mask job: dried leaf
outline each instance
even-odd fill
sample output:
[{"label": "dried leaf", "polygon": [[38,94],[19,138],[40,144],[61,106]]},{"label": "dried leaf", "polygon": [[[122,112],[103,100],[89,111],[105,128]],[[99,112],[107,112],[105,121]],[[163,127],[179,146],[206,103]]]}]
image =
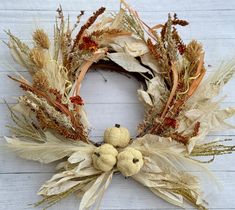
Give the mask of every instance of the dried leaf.
[{"label": "dried leaf", "polygon": [[153,105],[152,100],[150,96],[146,91],[142,90],[139,90],[137,91],[138,95],[140,101],[145,102],[143,103],[149,106],[152,106]]},{"label": "dried leaf", "polygon": [[150,53],[146,53],[140,56],[141,59],[141,62],[145,65],[149,67],[156,73],[160,73],[160,68],[159,70],[158,64],[155,58],[153,58],[153,57]]},{"label": "dried leaf", "polygon": [[95,203],[95,202],[99,197],[103,195],[103,193],[107,188],[111,181],[112,177],[113,171],[110,172],[102,173],[95,181],[92,186],[91,186],[89,190],[87,190],[82,198],[80,205],[79,210],[87,209],[88,208]]},{"label": "dried leaf", "polygon": [[[47,141],[44,143],[28,142],[20,140],[16,138],[11,138],[5,137],[6,140],[8,144],[8,147],[12,149],[21,157],[27,159],[41,162],[47,164],[63,158],[70,155],[74,152],[79,151],[81,147],[83,147],[85,143],[80,142],[75,144],[61,141],[61,140],[57,138],[53,135],[48,132],[46,133],[47,137],[46,136]],[[93,148],[92,145],[91,148]]]},{"label": "dried leaf", "polygon": [[133,57],[137,57],[143,55],[148,52],[148,48],[145,43],[141,40],[130,36],[120,36],[122,37],[118,37],[112,40],[114,41],[109,45],[117,52],[122,52],[130,55]]},{"label": "dried leaf", "polygon": [[149,70],[141,65],[140,64],[135,58],[128,54],[119,52],[120,53],[108,53],[107,57],[122,67],[127,71],[132,72],[137,72],[141,73],[148,72]]}]

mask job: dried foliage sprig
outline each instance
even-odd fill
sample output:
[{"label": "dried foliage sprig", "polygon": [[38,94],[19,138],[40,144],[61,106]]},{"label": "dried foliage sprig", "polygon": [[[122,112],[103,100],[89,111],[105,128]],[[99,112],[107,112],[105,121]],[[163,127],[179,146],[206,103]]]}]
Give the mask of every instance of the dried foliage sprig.
[{"label": "dried foliage sprig", "polygon": [[102,7],[100,8],[95,12],[94,11],[93,16],[91,16],[88,20],[85,25],[82,26],[78,34],[77,34],[75,39],[74,42],[72,49],[72,52],[76,46],[77,46],[80,41],[83,34],[85,30],[89,28],[96,20],[103,12],[104,14],[105,9],[106,8]]}]

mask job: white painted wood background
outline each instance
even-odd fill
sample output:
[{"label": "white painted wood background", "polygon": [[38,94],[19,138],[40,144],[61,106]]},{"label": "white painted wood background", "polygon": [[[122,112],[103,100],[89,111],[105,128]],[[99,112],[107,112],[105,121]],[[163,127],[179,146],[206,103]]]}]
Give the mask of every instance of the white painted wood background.
[{"label": "white painted wood background", "polygon": [[[180,18],[189,19],[190,25],[181,32],[186,43],[193,38],[200,40],[205,45],[206,55],[206,63],[208,67],[208,72],[212,72],[221,62],[235,56],[235,0],[163,0],[127,0],[135,9],[139,11],[140,15],[149,25],[164,22],[168,12],[176,12]],[[85,100],[89,118],[93,128],[91,136],[96,139],[100,139],[105,128],[117,122],[129,128],[134,136],[137,123],[143,118],[143,109],[136,98],[136,89],[140,86],[134,79],[108,72],[91,72],[87,75],[82,88],[82,95]],[[7,37],[3,30],[9,29],[16,35],[27,42],[30,42],[30,37],[34,28],[43,27],[52,37],[55,11],[59,4],[63,6],[65,13],[69,13],[73,21],[80,10],[86,10],[86,17],[99,7],[104,6],[109,10],[119,10],[119,0],[23,0],[0,0],[0,39],[6,41]],[[39,199],[36,193],[41,184],[51,177],[54,172],[54,164],[44,165],[21,159],[0,146],[0,210],[12,210],[35,209],[28,205],[35,202]],[[114,176],[113,181],[106,193],[100,209],[176,209],[175,207],[156,197],[146,189],[130,179],[125,179],[121,176]],[[27,77],[26,71],[14,63],[5,44],[0,44],[0,145],[4,144],[3,135],[10,135],[5,125],[11,122],[8,111],[4,104],[4,100],[11,104],[16,103],[14,98],[22,93],[14,82],[7,79],[6,75],[17,71]],[[217,158],[209,167],[218,178],[223,186],[223,190],[213,196],[209,197],[210,209],[235,209],[235,154]],[[229,95],[221,106],[235,106],[235,79],[224,88],[223,94]],[[55,210],[69,210],[78,209],[79,202],[73,197],[63,201],[50,209]],[[235,131],[223,131],[223,132],[211,134],[209,138],[228,138],[235,139]],[[235,123],[234,118],[229,121]],[[105,83],[103,76],[107,79]],[[208,190],[212,186],[207,186]]]}]

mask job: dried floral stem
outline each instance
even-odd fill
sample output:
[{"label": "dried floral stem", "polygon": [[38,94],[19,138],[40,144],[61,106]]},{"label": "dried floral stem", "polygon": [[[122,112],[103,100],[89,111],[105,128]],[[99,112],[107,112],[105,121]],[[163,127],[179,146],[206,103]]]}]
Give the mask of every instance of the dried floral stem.
[{"label": "dried floral stem", "polygon": [[173,78],[173,86],[167,102],[165,107],[161,115],[161,119],[163,119],[166,114],[167,111],[169,106],[172,101],[173,98],[176,92],[178,84],[178,74],[174,63],[172,63],[172,67],[171,70],[172,68]]},{"label": "dried floral stem", "polygon": [[203,69],[204,59],[204,53],[202,53],[200,57],[198,66],[196,71],[195,76],[196,78],[199,74],[199,77],[193,81],[191,85],[187,94],[188,98],[191,97],[196,90],[203,78],[205,74],[205,70]]},{"label": "dried floral stem", "polygon": [[172,63],[172,67],[171,70],[172,68],[173,80],[173,85],[172,89],[165,106],[163,111],[162,112],[160,119],[160,122],[158,123],[150,129],[149,133],[159,132],[158,131],[158,130],[164,123],[165,117],[167,113],[168,108],[169,110],[169,105],[171,104],[177,89],[178,83],[178,74],[174,63]]},{"label": "dried floral stem", "polygon": [[[8,75],[8,77],[15,81],[21,83],[19,84],[23,85],[23,88],[25,88],[30,91],[31,91],[37,95],[46,99],[48,103],[57,108],[63,113],[70,117],[72,123],[75,130],[79,131],[79,130],[83,129],[80,123],[78,123],[75,117],[64,104],[62,104],[56,101],[54,101],[47,95],[41,91],[31,86],[27,83],[21,80],[15,78]],[[88,143],[89,141],[87,137],[88,136],[82,136],[84,137],[81,139],[79,139]]]},{"label": "dried floral stem", "polygon": [[72,51],[74,51],[75,47],[77,47],[85,30],[89,28],[96,20],[103,12],[104,14],[105,9],[106,8],[102,7],[101,8],[97,10],[97,11],[93,13],[93,17],[92,15],[88,20],[85,25],[82,26],[74,41],[73,48],[72,46]]},{"label": "dried floral stem", "polygon": [[89,69],[92,64],[103,57],[104,57],[105,53],[106,52],[96,53],[98,52],[94,53],[92,57],[89,60],[82,64],[82,66],[80,68],[79,74],[76,81],[76,86],[74,90],[74,94],[72,95],[80,95],[80,93],[81,83],[85,76],[85,75]]}]

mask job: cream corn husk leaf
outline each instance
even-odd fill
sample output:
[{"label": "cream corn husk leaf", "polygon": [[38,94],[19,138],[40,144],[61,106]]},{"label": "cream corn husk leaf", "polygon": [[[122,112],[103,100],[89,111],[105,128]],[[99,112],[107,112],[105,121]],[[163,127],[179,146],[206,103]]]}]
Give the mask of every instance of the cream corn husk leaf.
[{"label": "cream corn husk leaf", "polygon": [[223,62],[218,69],[217,69],[209,75],[208,79],[205,79],[205,80],[198,89],[195,94],[189,101],[189,103],[193,103],[197,101],[202,101],[209,100],[218,95],[223,87],[225,85],[232,79],[234,74],[235,74],[235,60],[233,59],[231,59],[231,60],[227,62]]},{"label": "cream corn husk leaf", "polygon": [[65,68],[59,64],[54,60],[50,60],[47,65],[43,71],[47,77],[50,87],[61,91],[59,92],[62,94],[68,94],[68,89],[69,91],[71,87],[71,83],[68,78],[67,75]]},{"label": "cream corn husk leaf", "polygon": [[142,73],[150,71],[149,70],[141,65],[140,64],[135,58],[128,54],[120,52],[116,52],[118,53],[110,53],[106,56],[114,62],[121,66],[122,67],[127,71],[132,72],[138,72]]},{"label": "cream corn husk leaf", "polygon": [[146,53],[140,56],[141,60],[141,62],[145,65],[149,67],[153,70],[154,70],[155,73],[160,73],[158,65],[156,61],[153,57],[149,52]]},{"label": "cream corn husk leaf", "polygon": [[146,91],[140,89],[137,91],[139,100],[143,102],[145,105],[152,106],[153,104],[152,100],[150,96]]},{"label": "cream corn husk leaf", "polygon": [[124,37],[115,38],[110,45],[115,51],[119,52],[123,52],[130,55],[130,56],[135,57],[141,56],[147,53],[148,51],[148,49],[145,43],[141,40],[134,37],[128,36],[122,36]]},{"label": "cream corn husk leaf", "polygon": [[77,151],[86,150],[91,150],[95,147],[90,146],[90,147],[86,144],[82,142],[72,143],[64,142],[60,140],[52,134],[49,132],[45,132],[46,138],[44,143],[31,142],[27,141],[23,141],[19,139],[15,138],[11,138],[5,137],[6,140],[8,144],[8,147],[15,151],[20,157],[31,160],[38,161],[45,164],[50,163],[63,158],[72,154]]},{"label": "cream corn husk leaf", "polygon": [[194,176],[189,173],[182,171],[188,171],[198,169],[202,170],[206,173],[209,178],[213,180],[214,178],[207,169],[196,161],[192,160],[187,157],[185,147],[182,145],[169,139],[164,138],[153,135],[145,135],[144,137],[138,138],[129,146],[139,150],[143,154],[144,160],[144,165],[141,169],[139,173],[133,176],[133,178],[147,187],[155,194],[166,200],[171,203],[183,207],[184,205],[184,199],[187,193],[189,195],[188,199],[191,199],[192,202],[199,207],[204,204],[201,191],[201,186],[198,179]]}]

